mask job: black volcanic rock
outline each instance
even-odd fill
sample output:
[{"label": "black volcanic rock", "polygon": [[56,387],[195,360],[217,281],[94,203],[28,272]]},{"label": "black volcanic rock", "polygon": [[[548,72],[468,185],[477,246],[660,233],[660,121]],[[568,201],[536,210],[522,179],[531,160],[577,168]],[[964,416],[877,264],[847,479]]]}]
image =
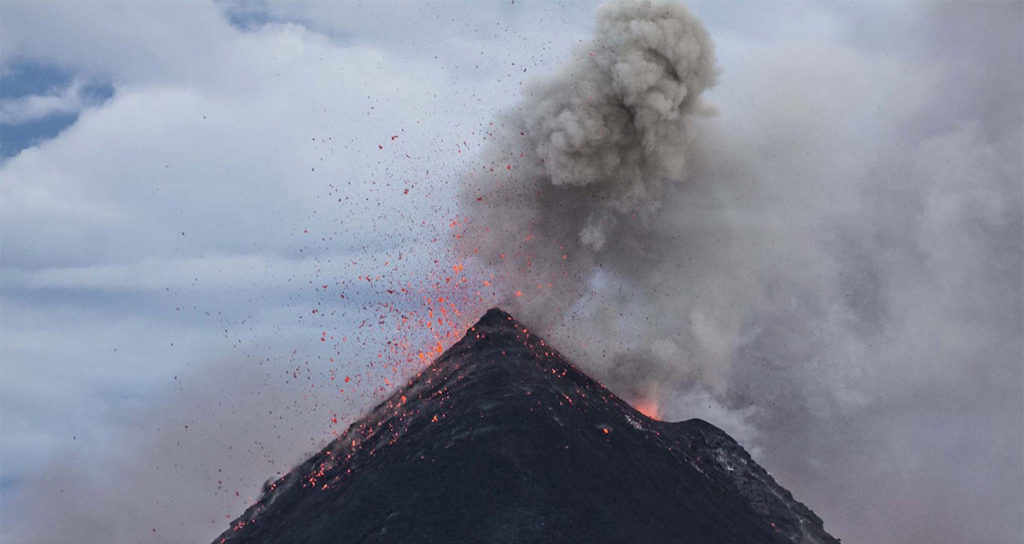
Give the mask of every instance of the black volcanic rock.
[{"label": "black volcanic rock", "polygon": [[407,385],[315,456],[265,488],[263,496],[214,543],[588,543],[836,543],[823,529],[821,519],[781,488],[728,434],[699,419],[670,423],[649,419],[585,375],[501,310],[491,310],[455,345]]}]

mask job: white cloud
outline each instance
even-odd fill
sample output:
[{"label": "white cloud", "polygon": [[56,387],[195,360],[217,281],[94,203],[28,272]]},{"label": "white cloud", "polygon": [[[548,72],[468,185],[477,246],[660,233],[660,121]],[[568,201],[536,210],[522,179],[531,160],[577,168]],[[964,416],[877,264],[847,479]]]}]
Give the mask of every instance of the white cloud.
[{"label": "white cloud", "polygon": [[77,113],[86,105],[81,95],[83,80],[75,79],[68,87],[55,94],[48,94],[30,95],[0,102],[0,122],[11,124],[16,124],[33,121],[60,114],[72,114]]},{"label": "white cloud", "polygon": [[219,63],[208,60],[218,59],[221,48],[240,33],[228,24],[214,5],[208,2],[164,3],[91,4],[74,2],[41,4],[13,2],[4,5],[4,31],[0,39],[0,62],[6,64],[15,58],[44,59],[55,64],[87,72],[108,75],[117,87],[125,83],[147,81],[171,81],[216,75]]},{"label": "white cloud", "polygon": [[[492,80],[461,81],[441,57],[398,55],[385,44],[340,43],[296,23],[275,23],[247,32],[230,26],[213,4],[3,4],[2,62],[21,57],[60,66],[77,75],[110,79],[117,91],[108,102],[83,112],[76,123],[53,139],[18,153],[0,166],[0,209],[2,278],[3,478],[34,481],[40,470],[69,448],[86,455],[111,456],[106,444],[133,442],[140,434],[124,427],[136,412],[159,402],[151,397],[175,385],[173,375],[223,375],[217,361],[229,356],[241,366],[284,353],[323,372],[374,360],[391,331],[377,324],[381,287],[356,280],[369,274],[393,285],[417,284],[449,231],[451,182],[469,158],[466,147],[478,144],[494,103],[467,98],[499,95]],[[333,410],[353,414],[372,401],[382,380],[369,379]],[[321,442],[329,417],[296,426],[289,443]],[[23,120],[47,110],[28,99],[4,111]],[[245,381],[242,395],[269,394],[277,385]],[[205,448],[231,448],[236,438],[211,433]],[[298,394],[285,399],[299,415],[314,402]],[[211,499],[228,513],[242,505],[233,495]],[[419,309],[420,298],[390,300],[403,312]],[[297,453],[276,451],[271,462],[289,464]],[[255,488],[266,475],[260,468],[243,479]],[[101,461],[89,477],[105,478],[111,465]],[[220,532],[203,514],[199,534]],[[227,425],[228,414],[216,413],[209,425]],[[322,332],[338,333],[333,342],[321,342]],[[64,103],[46,108],[72,108],[70,90]],[[171,500],[183,501],[184,487]]]},{"label": "white cloud", "polygon": [[313,262],[288,260],[265,254],[214,256],[176,260],[152,258],[133,263],[54,268],[27,271],[12,269],[5,270],[5,284],[11,288],[40,289],[78,289],[120,291],[199,288],[204,289],[220,289],[243,286],[251,288],[280,288],[287,280],[305,276],[314,268]]},{"label": "white cloud", "polygon": [[[377,327],[379,301],[415,309],[420,300],[385,300],[378,288],[356,280],[369,274],[403,285],[421,280],[447,239],[455,182],[474,162],[496,112],[517,102],[521,83],[563,61],[592,25],[591,4],[270,4],[266,23],[244,30],[229,24],[230,3],[52,3],[4,2],[0,22],[0,64],[23,57],[112,82],[116,94],[57,136],[0,164],[0,297],[4,478],[26,478],[23,498],[45,505],[54,486],[64,485],[68,516],[35,542],[66,538],[67,531],[137,541],[154,533],[166,541],[213,538],[265,478],[325,440],[329,411],[355,413],[372,401],[379,382],[368,376],[353,398],[326,394],[329,370],[366,370],[388,333]],[[808,297],[773,298],[744,346],[790,364],[758,364],[751,379],[790,384],[739,408],[703,392],[665,405],[682,417],[701,413],[759,447],[770,468],[849,542],[912,541],[917,534],[959,536],[949,524],[927,526],[932,513],[1004,508],[1021,500],[992,477],[995,469],[1019,481],[1020,467],[1005,460],[1020,444],[987,444],[1018,417],[998,407],[1019,402],[1019,369],[1000,363],[1013,347],[1004,329],[1018,321],[1019,292],[992,292],[1013,273],[1019,235],[999,231],[1020,215],[1010,199],[1021,189],[1000,184],[1018,170],[1001,162],[1020,143],[1020,127],[993,134],[987,105],[1006,95],[1006,82],[987,89],[986,65],[1010,55],[980,38],[1019,35],[1019,26],[978,32],[974,19],[954,13],[947,33],[929,29],[918,5],[715,4],[697,4],[717,43],[723,78],[711,95],[721,114],[701,122],[708,145],[746,158],[714,172],[746,192],[680,222],[729,226],[763,276],[783,275]],[[837,273],[871,275],[891,309],[848,308]],[[70,90],[56,97],[33,97],[4,105],[4,121],[81,109]],[[909,325],[872,336],[872,344],[842,341],[852,319]],[[158,482],[162,503],[144,502],[145,489],[115,487],[122,466],[136,480]],[[272,436],[279,444],[238,460],[232,449],[256,436]],[[824,249],[822,223],[839,220],[850,239]],[[1014,528],[992,524],[960,526],[996,541]],[[251,412],[283,405],[284,420],[254,422]],[[216,491],[217,469],[230,466],[231,494]],[[41,476],[41,469],[70,450],[82,455]],[[965,330],[947,327],[956,311],[976,317]],[[347,342],[320,342],[321,334],[353,332]],[[311,380],[285,383],[296,367]],[[888,468],[880,470],[873,455],[887,455]],[[964,117],[976,124],[943,124]]]}]

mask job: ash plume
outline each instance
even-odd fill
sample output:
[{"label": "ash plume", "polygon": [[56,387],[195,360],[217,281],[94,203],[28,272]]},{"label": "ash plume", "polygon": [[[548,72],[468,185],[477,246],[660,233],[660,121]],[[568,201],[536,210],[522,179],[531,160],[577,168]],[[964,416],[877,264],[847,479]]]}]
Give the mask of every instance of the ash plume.
[{"label": "ash plume", "polygon": [[724,336],[739,326],[727,306],[750,299],[750,289],[735,289],[737,280],[728,276],[728,226],[708,217],[720,207],[713,182],[693,175],[698,162],[695,123],[712,112],[700,96],[715,83],[718,72],[713,45],[701,22],[679,3],[628,1],[608,4],[599,9],[594,37],[561,72],[531,85],[520,105],[504,117],[482,171],[468,176],[460,194],[468,219],[461,250],[484,263],[506,290],[506,301],[528,321],[559,337],[591,330],[592,336],[568,338],[564,347],[582,360],[602,361],[597,372],[634,398],[653,394],[657,383],[681,384],[698,380],[723,388]]},{"label": "ash plume", "polygon": [[[1016,542],[1022,530],[1018,513],[1024,507],[1023,428],[1024,231],[1021,151],[1024,147],[1021,3],[925,5],[889,28],[900,35],[866,37],[869,48],[813,40],[779,52],[752,41],[719,72],[711,42],[700,22],[678,4],[624,0],[600,7],[593,36],[558,73],[533,82],[518,105],[496,120],[482,166],[464,176],[460,199],[466,218],[459,249],[488,275],[500,303],[619,394],[639,405],[654,402],[664,419],[707,418],[752,448],[771,472],[821,509],[836,535],[852,542]],[[984,510],[986,521],[937,522]]]},{"label": "ash plume", "polygon": [[[820,513],[829,532],[847,543],[1019,544],[1024,528],[1024,303],[1024,48],[1024,2],[740,3],[696,5],[714,31],[715,48],[698,20],[678,5],[625,1],[602,8],[593,36],[561,71],[528,85],[521,102],[494,121],[481,162],[462,177],[460,251],[496,293],[477,309],[499,304],[616,393],[636,403],[655,400],[662,419],[705,418],[734,436],[781,484]],[[307,381],[281,382],[280,375],[295,368],[291,357],[276,357],[264,374],[249,360],[202,365],[181,392],[153,398],[102,451],[85,450],[62,456],[41,476],[25,483],[0,540],[15,542],[169,542],[207,541],[259,494],[259,484],[323,444],[328,410],[356,417],[374,397],[310,396]],[[514,78],[535,49],[552,46],[537,35],[560,32],[530,16],[497,42],[503,50],[520,44]],[[417,14],[391,32],[412,35],[418,47],[436,41]],[[462,50],[464,20],[442,27]],[[130,59],[159,67],[144,47]],[[453,96],[454,109],[469,108],[469,98]],[[328,92],[336,87],[310,81],[303,86]],[[406,64],[396,63],[393,72],[419,75]],[[438,124],[422,123],[420,131],[436,132]],[[288,129],[309,129],[303,117]],[[334,126],[336,140],[350,128]],[[177,36],[173,26],[156,35]],[[207,70],[230,73],[225,64]]]}]

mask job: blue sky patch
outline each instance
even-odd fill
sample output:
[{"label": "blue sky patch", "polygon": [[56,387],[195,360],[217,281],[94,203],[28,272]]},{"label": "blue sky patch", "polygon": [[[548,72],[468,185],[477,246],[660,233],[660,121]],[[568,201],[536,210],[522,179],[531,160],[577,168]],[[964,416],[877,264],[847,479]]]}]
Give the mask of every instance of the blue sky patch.
[{"label": "blue sky patch", "polygon": [[[0,81],[0,131],[0,161],[15,156],[23,150],[53,138],[77,121],[81,109],[102,104],[113,96],[114,88],[109,82],[87,81],[76,84],[76,73],[57,66],[19,59],[4,67]],[[35,113],[24,113],[28,99],[49,97],[75,107],[54,107],[51,112],[43,109]]]}]

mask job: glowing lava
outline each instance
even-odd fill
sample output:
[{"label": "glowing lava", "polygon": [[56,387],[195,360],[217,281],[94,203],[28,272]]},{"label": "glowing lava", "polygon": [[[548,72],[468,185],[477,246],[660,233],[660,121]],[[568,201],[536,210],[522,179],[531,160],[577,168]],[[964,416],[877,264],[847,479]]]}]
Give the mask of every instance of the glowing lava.
[{"label": "glowing lava", "polygon": [[633,405],[634,408],[641,413],[651,419],[660,419],[660,407],[656,398],[652,397],[645,397],[637,400]]}]

